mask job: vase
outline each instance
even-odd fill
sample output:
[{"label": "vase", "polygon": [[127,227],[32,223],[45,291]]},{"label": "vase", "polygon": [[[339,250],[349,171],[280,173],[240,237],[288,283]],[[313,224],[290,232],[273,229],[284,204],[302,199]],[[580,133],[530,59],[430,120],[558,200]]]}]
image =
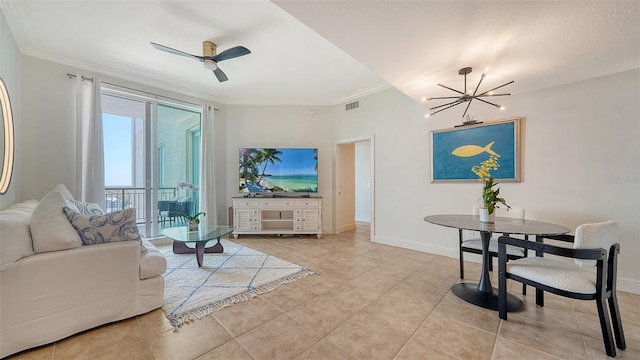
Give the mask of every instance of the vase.
[{"label": "vase", "polygon": [[495,220],[495,212],[490,214],[488,213],[488,209],[486,208],[480,208],[479,211],[479,217],[481,222],[489,223],[493,223]]},{"label": "vase", "polygon": [[192,220],[190,220],[189,223],[189,231],[198,231],[198,228],[199,224]]}]

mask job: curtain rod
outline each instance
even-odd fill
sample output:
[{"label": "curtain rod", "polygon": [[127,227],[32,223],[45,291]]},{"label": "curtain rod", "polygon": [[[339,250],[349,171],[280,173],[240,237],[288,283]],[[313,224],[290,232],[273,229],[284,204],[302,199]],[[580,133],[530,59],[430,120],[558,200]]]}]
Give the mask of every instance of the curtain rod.
[{"label": "curtain rod", "polygon": [[[116,84],[109,83],[103,81],[102,84],[104,84],[121,88],[129,90],[143,93],[151,95],[152,99],[154,96],[156,100],[169,99],[167,100],[175,101],[197,106],[202,106],[199,104],[191,103],[191,102],[173,98],[154,94],[136,89],[131,88]],[[87,80],[93,82],[93,78],[89,77],[86,77],[82,75],[81,78],[82,81]],[[71,73],[66,73],[69,79],[75,78],[78,76]],[[219,111],[219,109],[214,107],[213,110],[215,111]],[[209,104],[207,109],[211,110],[211,106]]]},{"label": "curtain rod", "polygon": [[[77,75],[69,73],[66,74],[69,79],[76,78],[77,76]],[[87,80],[93,82],[93,78],[82,76],[81,75],[81,80]]]}]

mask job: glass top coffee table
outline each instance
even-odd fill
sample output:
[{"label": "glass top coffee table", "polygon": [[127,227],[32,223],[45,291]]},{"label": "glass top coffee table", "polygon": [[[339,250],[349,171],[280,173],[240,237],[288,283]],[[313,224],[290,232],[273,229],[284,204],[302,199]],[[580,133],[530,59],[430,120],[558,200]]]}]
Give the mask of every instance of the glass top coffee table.
[{"label": "glass top coffee table", "polygon": [[[198,265],[200,268],[202,265],[204,253],[220,253],[225,250],[220,242],[220,238],[232,232],[235,227],[224,225],[200,225],[198,231],[189,231],[189,226],[173,227],[165,229],[162,232],[164,235],[173,240],[173,252],[176,254],[186,254],[195,253]],[[205,247],[206,243],[213,240],[217,240],[216,244],[209,247]],[[195,248],[188,247],[185,243],[195,243]]]}]

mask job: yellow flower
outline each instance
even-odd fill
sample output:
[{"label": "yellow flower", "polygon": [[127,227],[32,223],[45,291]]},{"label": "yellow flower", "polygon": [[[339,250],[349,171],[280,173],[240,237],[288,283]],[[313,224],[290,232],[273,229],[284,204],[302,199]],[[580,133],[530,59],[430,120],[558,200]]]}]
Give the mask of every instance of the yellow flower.
[{"label": "yellow flower", "polygon": [[500,188],[493,190],[493,186],[497,185],[494,181],[494,179],[490,172],[499,168],[498,159],[499,155],[494,154],[480,164],[472,167],[471,171],[477,176],[479,181],[483,183],[483,188],[482,199],[484,207],[488,209],[489,214],[493,213],[495,208],[497,207],[497,203],[503,203],[508,209],[509,207],[504,198],[498,197]]}]

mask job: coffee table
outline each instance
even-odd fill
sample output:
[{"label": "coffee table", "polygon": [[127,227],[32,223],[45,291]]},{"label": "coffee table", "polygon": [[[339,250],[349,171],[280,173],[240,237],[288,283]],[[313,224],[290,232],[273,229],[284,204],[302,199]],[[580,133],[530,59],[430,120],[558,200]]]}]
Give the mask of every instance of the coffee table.
[{"label": "coffee table", "polygon": [[[220,238],[232,232],[234,227],[226,225],[200,225],[198,231],[189,231],[189,226],[184,226],[167,228],[162,231],[164,235],[173,240],[173,252],[176,254],[186,254],[195,253],[197,261],[199,267],[202,267],[203,257],[204,253],[220,253],[225,250],[220,242]],[[215,239],[217,244],[209,247],[205,247],[206,243]],[[188,247],[185,243],[195,243],[195,248]]]}]

